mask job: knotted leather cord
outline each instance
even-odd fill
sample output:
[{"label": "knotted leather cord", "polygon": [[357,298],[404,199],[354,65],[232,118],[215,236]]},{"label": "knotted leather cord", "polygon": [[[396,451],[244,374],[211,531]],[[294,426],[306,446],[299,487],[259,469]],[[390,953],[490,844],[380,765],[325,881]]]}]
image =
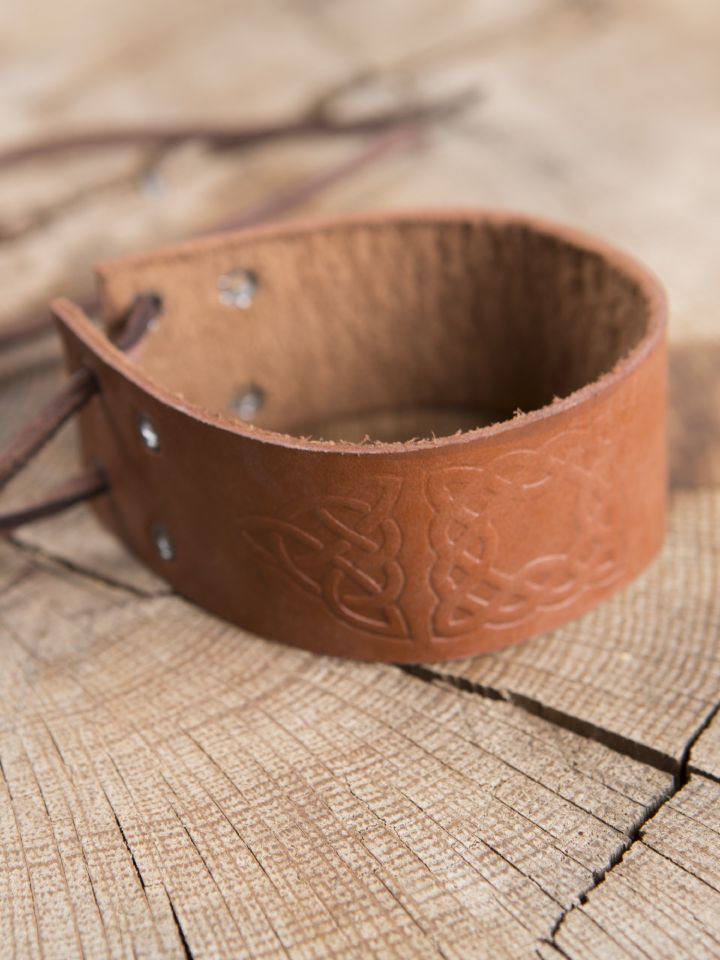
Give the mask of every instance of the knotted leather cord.
[{"label": "knotted leather cord", "polygon": [[46,497],[16,510],[0,514],[0,533],[7,533],[19,527],[59,513],[75,505],[93,498],[107,492],[110,487],[99,469],[90,468],[67,481]]},{"label": "knotted leather cord", "polygon": [[[237,128],[210,128],[187,126],[172,128],[131,128],[80,134],[35,142],[0,153],[0,170],[27,160],[46,157],[61,151],[136,144],[172,145],[191,139],[204,140],[218,147],[230,147],[307,134],[333,134],[367,132],[391,128],[385,135],[377,138],[341,163],[278,192],[236,218],[219,224],[215,230],[225,231],[253,225],[289,209],[396,148],[415,139],[422,124],[443,109],[447,112],[460,106],[460,98],[443,103],[380,114],[360,120],[341,122],[329,120],[320,110],[299,120],[277,125]],[[55,435],[60,428],[98,392],[97,378],[83,367],[72,375],[37,415],[13,439],[0,454],[0,492]],[[107,492],[108,484],[100,467],[89,469],[65,482],[44,499],[0,515],[0,534],[51,515]],[[120,349],[127,350],[137,344],[163,306],[157,295],[150,293],[139,296],[113,340]],[[48,314],[38,314],[19,320],[0,331],[0,348],[15,345],[45,332],[53,322]]]},{"label": "knotted leather cord", "polygon": [[[55,435],[64,424],[85,405],[98,389],[97,380],[91,372],[82,368],[72,374],[52,398],[0,453],[0,492]],[[73,478],[44,499],[19,510],[0,515],[0,531],[10,530],[21,524],[49,515],[80,501],[96,495],[105,489],[105,483],[97,470]]]},{"label": "knotted leather cord", "polygon": [[[72,374],[33,419],[23,427],[0,453],[0,492],[34,457],[56,434],[65,423],[85,406],[99,390],[98,378],[88,369],[81,367]],[[108,491],[108,483],[100,466],[86,470],[64,482],[46,497],[23,507],[0,515],[0,533],[12,530],[19,526],[50,516]],[[162,311],[162,302],[157,295],[150,293],[137,296],[114,339],[119,349],[128,350],[140,340],[151,322]]]},{"label": "knotted leather cord", "polygon": [[93,374],[82,368],[72,374],[52,398],[0,453],[0,491],[4,488],[57,432],[63,424],[82,408],[97,390],[97,382]]},{"label": "knotted leather cord", "polygon": [[[136,127],[76,134],[39,140],[0,152],[0,172],[26,161],[48,158],[58,153],[84,149],[100,149],[112,146],[150,145],[165,147],[192,140],[204,141],[218,148],[245,147],[267,141],[306,135],[336,135],[386,131],[349,158],[326,170],[289,186],[237,217],[217,224],[207,232],[237,229],[254,224],[291,208],[417,136],[426,123],[438,116],[448,116],[465,106],[473,92],[467,92],[428,104],[375,114],[369,117],[348,121],[331,120],[323,108],[312,111],[301,118],[284,123],[252,127],[204,127],[200,126],[156,127]],[[52,320],[46,310],[25,315],[0,327],[0,349],[12,347],[45,334],[52,328]],[[97,305],[95,301],[79,301],[82,307],[91,312]]]}]

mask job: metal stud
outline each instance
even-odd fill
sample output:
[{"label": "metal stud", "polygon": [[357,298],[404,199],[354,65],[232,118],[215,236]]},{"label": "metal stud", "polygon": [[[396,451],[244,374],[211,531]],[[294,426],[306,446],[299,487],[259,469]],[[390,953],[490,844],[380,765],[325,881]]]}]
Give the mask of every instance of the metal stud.
[{"label": "metal stud", "polygon": [[249,383],[241,388],[232,401],[231,406],[232,411],[240,418],[249,422],[254,416],[263,406],[265,399],[265,394],[261,387],[253,383]]},{"label": "metal stud", "polygon": [[169,532],[165,526],[158,524],[153,527],[152,534],[157,552],[160,558],[165,561],[174,561],[176,554],[174,542]]},{"label": "metal stud", "polygon": [[144,414],[139,414],[137,425],[139,434],[143,442],[147,449],[153,452],[158,452],[160,448],[160,440],[159,435],[148,415]]},{"label": "metal stud", "polygon": [[240,268],[231,271],[220,277],[217,281],[220,302],[225,305],[241,309],[247,309],[251,306],[258,288],[258,280],[256,275],[253,271]]}]

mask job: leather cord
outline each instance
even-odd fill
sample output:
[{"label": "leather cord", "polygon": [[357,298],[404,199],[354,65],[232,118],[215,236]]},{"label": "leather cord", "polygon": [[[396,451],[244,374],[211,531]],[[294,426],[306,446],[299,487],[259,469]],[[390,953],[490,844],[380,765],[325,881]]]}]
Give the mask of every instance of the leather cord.
[{"label": "leather cord", "polygon": [[347,120],[333,119],[325,108],[315,109],[298,118],[279,123],[250,126],[180,124],[176,126],[147,125],[91,131],[35,140],[0,152],[0,170],[20,163],[74,150],[102,149],[108,147],[141,146],[167,147],[190,141],[205,142],[217,148],[233,148],[304,136],[333,136],[353,134],[376,133],[399,125],[422,124],[435,117],[453,112],[468,102],[471,92],[467,91],[427,104],[422,104],[374,113],[368,116]]},{"label": "leather cord", "polygon": [[[0,170],[28,161],[47,158],[62,152],[134,145],[166,147],[190,140],[204,141],[217,148],[230,148],[307,135],[333,135],[384,132],[347,158],[326,170],[294,183],[233,218],[216,225],[213,232],[223,232],[253,225],[284,212],[392,151],[415,141],[423,124],[437,115],[455,111],[468,100],[466,93],[439,102],[377,113],[364,118],[347,121],[333,120],[323,105],[300,118],[283,123],[252,126],[205,126],[193,125],[133,127],[94,131],[38,140],[0,152]],[[88,370],[82,369],[73,374],[41,411],[19,432],[0,454],[0,491],[16,476],[69,419],[83,407],[98,390],[97,381]],[[41,500],[19,509],[0,515],[0,533],[48,516],[108,491],[107,482],[99,469],[91,469],[70,479]],[[126,352],[137,344],[162,308],[162,301],[152,293],[139,296],[120,331],[110,331],[118,348]],[[0,329],[0,349],[15,346],[45,333],[52,325],[52,317],[44,312],[22,317]]]},{"label": "leather cord", "polygon": [[[419,133],[417,126],[401,126],[378,137],[333,167],[304,179],[273,195],[238,217],[225,221],[215,229],[220,232],[251,226],[284,212],[392,151],[415,141]],[[0,454],[0,491],[56,433],[58,429],[86,403],[96,390],[96,385],[88,371],[80,371],[69,379],[55,396]],[[107,482],[96,472],[92,471],[74,478],[37,503],[11,513],[0,514],[0,532],[41,519],[107,491]],[[120,330],[112,338],[119,349],[126,351],[137,345],[153,320],[162,309],[162,303],[152,292],[139,296]],[[22,342],[35,336],[51,326],[52,320],[49,314],[22,318],[0,332],[0,349]]]},{"label": "leather cord", "polygon": [[15,510],[0,514],[0,533],[7,533],[19,527],[59,513],[75,505],[107,492],[108,484],[100,470],[90,469],[73,477],[57,488],[46,497],[31,504]]},{"label": "leather cord", "polygon": [[98,388],[97,381],[91,372],[83,368],[73,373],[52,398],[0,453],[0,491],[6,486],[46,444],[71,417],[85,405]]},{"label": "leather cord", "polygon": [[[65,423],[88,403],[98,391],[98,384],[94,375],[86,368],[81,368],[71,375],[55,394],[25,427],[21,429],[0,453],[0,492],[34,457],[56,434]],[[0,515],[0,533],[63,511],[71,506],[99,495],[107,491],[108,485],[101,468],[91,468],[66,481],[44,498],[31,504]],[[153,320],[162,311],[162,301],[155,294],[149,293],[137,297],[121,328],[114,337],[116,345],[126,351],[139,342]]]},{"label": "leather cord", "polygon": [[403,123],[376,137],[346,158],[318,173],[299,180],[280,190],[238,215],[215,225],[210,232],[214,233],[232,231],[252,226],[280,215],[348,177],[374,162],[387,156],[394,151],[410,147],[419,141],[423,128],[417,123],[409,124]]},{"label": "leather cord", "polygon": [[[74,373],[39,412],[11,441],[0,453],[0,492],[22,470],[72,416],[82,408],[97,391],[98,387],[96,377],[83,367]],[[70,479],[44,499],[22,508],[0,515],[0,532],[6,532],[22,524],[54,514],[73,504],[97,495],[107,487],[99,471],[90,471]]]},{"label": "leather cord", "polygon": [[[408,147],[417,142],[422,129],[420,121],[401,123],[374,138],[348,157],[320,172],[301,179],[280,190],[238,215],[215,225],[205,232],[211,233],[228,231],[248,227],[275,216],[281,215],[363,168],[397,150]],[[48,310],[22,316],[0,327],[0,350],[15,347],[45,334],[53,328],[53,322]],[[93,312],[98,305],[95,301],[78,299],[85,312]],[[0,169],[5,155],[0,153]],[[38,155],[35,146],[32,155]]]},{"label": "leather cord", "polygon": [[118,349],[127,351],[139,343],[151,324],[159,315],[162,311],[162,299],[154,293],[146,293],[136,297],[133,306],[117,332],[109,331],[112,339]]}]

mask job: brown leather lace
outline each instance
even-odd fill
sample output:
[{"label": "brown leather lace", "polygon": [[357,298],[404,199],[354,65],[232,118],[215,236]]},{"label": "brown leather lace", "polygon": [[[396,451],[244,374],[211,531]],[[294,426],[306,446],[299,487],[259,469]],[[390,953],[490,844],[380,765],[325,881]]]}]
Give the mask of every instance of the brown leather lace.
[{"label": "brown leather lace", "polygon": [[[32,420],[23,427],[0,453],[0,492],[36,455],[57,433],[63,425],[84,407],[98,391],[98,384],[93,372],[81,367],[71,375]],[[108,484],[101,467],[91,467],[67,480],[42,499],[12,511],[0,514],[0,534],[62,511],[73,505],[107,492]],[[124,322],[114,338],[116,346],[127,351],[140,340],[152,320],[162,309],[161,301],[155,294],[144,294],[137,297]]]},{"label": "brown leather lace", "polygon": [[111,147],[136,146],[170,147],[193,140],[207,143],[217,148],[234,148],[305,136],[333,136],[381,132],[393,127],[424,124],[438,115],[446,115],[467,103],[470,93],[464,93],[429,104],[422,104],[380,112],[364,117],[347,120],[333,119],[324,105],[299,117],[283,122],[250,126],[236,126],[180,124],[175,126],[148,125],[81,132],[35,140],[0,152],[0,169],[36,159],[44,159],[54,154],[76,150],[93,150]]},{"label": "brown leather lace", "polygon": [[7,533],[19,527],[59,513],[75,505],[107,492],[108,488],[107,482],[98,469],[90,468],[60,485],[44,498],[18,509],[0,514],[0,533]]},{"label": "brown leather lace", "polygon": [[[342,134],[375,133],[379,135],[337,164],[285,187],[239,215],[215,225],[206,232],[213,233],[250,226],[289,210],[393,151],[413,143],[428,122],[438,116],[448,116],[466,104],[471,93],[465,93],[435,103],[379,113],[362,119],[341,121],[330,119],[322,107],[297,120],[254,127],[204,127],[191,125],[174,127],[141,127],[80,133],[35,141],[0,152],[0,171],[31,160],[48,159],[56,154],[76,150],[96,150],[113,146],[154,146],[165,147],[191,140],[201,140],[221,149],[245,147],[271,140],[311,135],[338,136]],[[0,327],[0,349],[16,346],[43,335],[52,329],[52,320],[47,310],[24,315]],[[76,298],[85,309],[92,310],[98,305],[94,302]]]},{"label": "brown leather lace", "polygon": [[[12,480],[74,414],[84,406],[97,390],[97,383],[94,376],[87,370],[81,369],[70,376],[60,389],[29,423],[20,431],[0,454],[0,491]],[[92,473],[73,478],[42,500],[18,510],[0,515],[0,531],[10,530],[19,525],[51,514],[72,504],[100,493],[105,485],[97,470]]]},{"label": "brown leather lace", "polygon": [[[181,125],[173,127],[136,127],[79,133],[36,141],[0,152],[0,171],[31,160],[48,158],[60,152],[132,145],[172,146],[189,140],[201,140],[220,148],[232,148],[303,135],[331,135],[385,132],[339,163],[277,192],[241,214],[216,226],[213,232],[232,230],[253,225],[283,213],[394,150],[414,144],[424,123],[440,114],[447,115],[467,101],[467,93],[450,100],[387,112],[349,121],[333,120],[322,107],[296,120],[278,124],[236,127]],[[74,373],[35,417],[10,442],[0,454],[0,492],[53,437],[65,423],[89,402],[98,390],[97,380],[89,370],[81,369]],[[73,505],[107,492],[108,482],[99,468],[90,468],[66,481],[40,501],[0,515],[0,532],[7,532],[19,526],[57,513]],[[152,293],[139,297],[119,330],[111,332],[116,346],[126,351],[137,344],[162,305]],[[11,347],[45,333],[53,325],[49,314],[44,312],[23,317],[0,328],[0,349]],[[97,304],[88,302],[87,309],[93,309]]]}]

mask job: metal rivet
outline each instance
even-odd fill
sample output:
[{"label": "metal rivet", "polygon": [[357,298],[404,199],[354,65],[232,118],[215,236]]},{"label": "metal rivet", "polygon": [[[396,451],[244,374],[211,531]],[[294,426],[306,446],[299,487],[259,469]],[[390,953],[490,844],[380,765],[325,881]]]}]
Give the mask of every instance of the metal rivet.
[{"label": "metal rivet", "polygon": [[236,269],[220,277],[217,282],[220,302],[225,305],[241,309],[248,309],[252,303],[258,288],[258,282],[256,274],[252,270]]},{"label": "metal rivet", "polygon": [[152,530],[152,534],[157,552],[161,559],[165,561],[171,561],[175,559],[176,555],[174,542],[166,527],[162,525],[155,525]]},{"label": "metal rivet", "polygon": [[265,399],[265,394],[261,387],[253,383],[250,383],[240,389],[232,401],[231,406],[232,411],[241,419],[249,421],[263,406]]},{"label": "metal rivet", "polygon": [[160,439],[157,431],[149,417],[145,414],[139,414],[137,426],[139,434],[145,446],[151,451],[156,452],[160,450]]}]

